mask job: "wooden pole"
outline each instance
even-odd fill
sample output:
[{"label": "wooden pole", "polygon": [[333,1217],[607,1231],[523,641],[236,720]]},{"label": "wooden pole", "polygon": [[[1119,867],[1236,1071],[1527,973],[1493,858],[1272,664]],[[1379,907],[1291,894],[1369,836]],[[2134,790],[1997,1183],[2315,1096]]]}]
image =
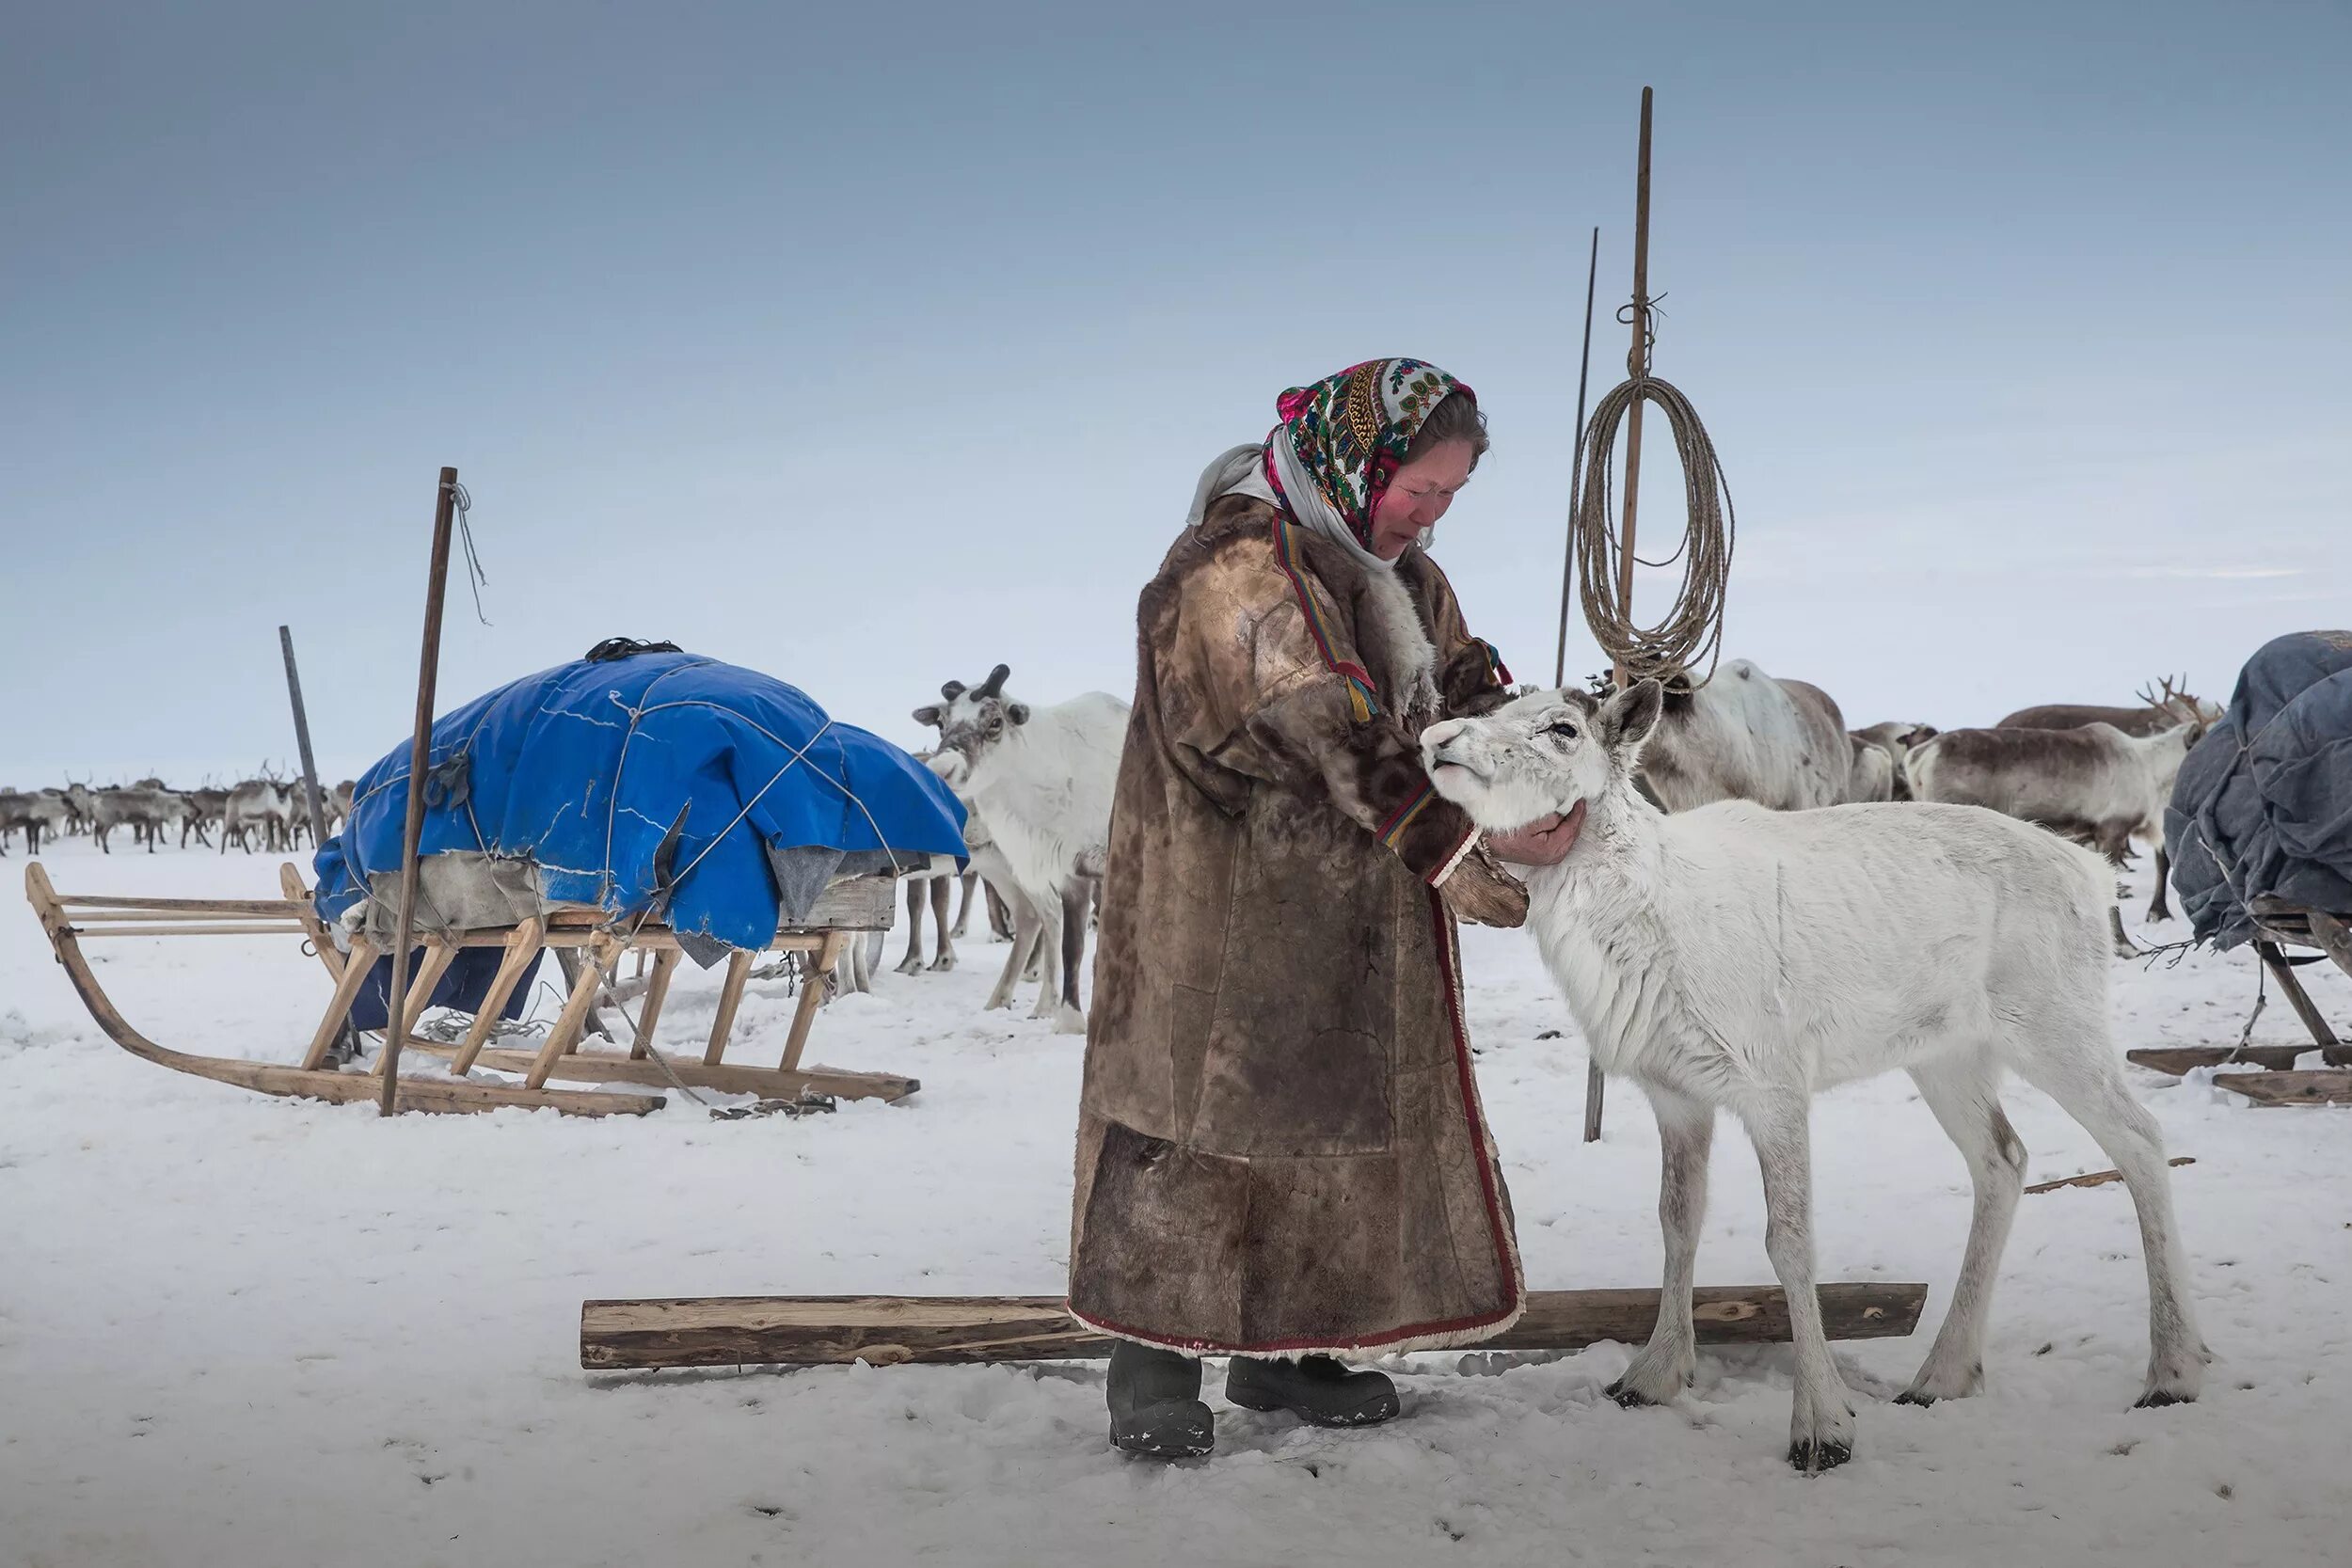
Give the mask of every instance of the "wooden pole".
[{"label": "wooden pole", "polygon": [[279,634],[309,807],[314,851],[323,846],[325,832],[323,805],[305,706],[290,629],[281,624]]},{"label": "wooden pole", "polygon": [[[963,1364],[1038,1359],[1107,1358],[1114,1341],[1072,1319],[1061,1297],[946,1297],[836,1296],[590,1300],[581,1305],[580,1363],[591,1370],[849,1363]],[[1498,1352],[1571,1350],[1604,1340],[1634,1343],[1646,1338],[1658,1315],[1661,1291],[1651,1289],[1528,1291],[1524,1314],[1514,1326],[1474,1347]],[[1819,1309],[1828,1338],[1853,1339],[1908,1336],[1918,1323],[1928,1289],[1924,1284],[1832,1281],[1818,1285]],[[1778,1287],[1698,1287],[1692,1292],[1694,1338],[1705,1344],[1788,1342],[1792,1335],[1787,1299]]]},{"label": "wooden pole", "polygon": [[1597,281],[1598,226],[1592,230],[1588,272],[1588,288],[1580,371],[1579,395],[1572,453],[1568,531],[1565,552],[1558,641],[1555,660],[1555,688],[1565,685],[1565,654],[1573,596],[1575,546],[1581,498],[1592,331]]},{"label": "wooden pole", "polygon": [[[1642,96],[1638,157],[1631,340],[1628,359],[1629,377],[1638,382],[1648,374],[1649,299],[1646,287],[1650,202],[1653,89],[1645,86]],[[1618,595],[1630,619],[1635,555],[1640,467],[1645,400],[1637,394],[1629,410],[1623,515],[1619,544]],[[1584,1131],[1585,1142],[1597,1141],[1601,1135],[1606,1080],[1597,1063],[1588,1066]],[[1621,662],[1613,672],[1615,684],[1621,690],[1630,684],[1630,673]]]},{"label": "wooden pole", "polygon": [[387,997],[388,1022],[381,1070],[380,1116],[394,1115],[398,1091],[398,1061],[408,1021],[406,990],[420,871],[419,853],[424,809],[424,782],[429,769],[430,735],[435,705],[443,606],[451,546],[457,469],[444,466],[438,483],[405,819],[396,929]]}]

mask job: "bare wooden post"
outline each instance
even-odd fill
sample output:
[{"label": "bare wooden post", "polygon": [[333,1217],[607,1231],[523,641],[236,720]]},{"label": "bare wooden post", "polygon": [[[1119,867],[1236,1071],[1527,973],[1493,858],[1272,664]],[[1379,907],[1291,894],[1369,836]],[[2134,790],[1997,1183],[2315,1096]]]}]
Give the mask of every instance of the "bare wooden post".
[{"label": "bare wooden post", "polygon": [[452,537],[457,469],[444,466],[438,483],[403,838],[403,851],[394,942],[387,1001],[389,1015],[380,1068],[382,1084],[378,1113],[386,1117],[394,1114],[397,1096],[399,1057],[407,1024],[406,984],[420,873],[419,853],[424,808],[424,783],[429,768],[430,736],[435,705],[443,606]]},{"label": "bare wooden post", "polygon": [[[305,705],[289,626],[280,625],[279,634],[306,793],[314,855],[324,847],[325,815]],[[339,1025],[339,1038],[347,1055],[358,1055],[358,1036],[346,1018]],[[314,930],[312,940],[332,971],[336,968],[331,942],[322,930]],[[309,923],[315,924],[314,914]]]},{"label": "bare wooden post", "polygon": [[734,1022],[741,1002],[755,955],[739,948],[730,957],[704,1059],[706,1065],[714,1067],[722,1064]]},{"label": "bare wooden post", "polygon": [[314,851],[323,846],[325,832],[323,809],[312,747],[289,626],[280,625],[279,634],[309,807]]},{"label": "bare wooden post", "polygon": [[1554,687],[1565,685],[1565,653],[1573,597],[1575,548],[1583,459],[1591,339],[1597,281],[1598,226],[1593,229],[1588,264],[1588,288],[1581,364],[1578,406],[1572,453],[1567,538],[1564,555],[1563,587],[1555,663]]},{"label": "bare wooden post", "polygon": [[[1646,280],[1649,221],[1653,90],[1645,86],[1642,98],[1637,171],[1637,199],[1634,253],[1634,283],[1631,309],[1631,341],[1628,359],[1629,377],[1639,383],[1648,372],[1649,307]],[[1635,396],[1629,410],[1623,514],[1618,567],[1618,594],[1630,621],[1645,397]],[[1601,1134],[1606,1079],[1596,1062],[1588,1067],[1583,1141],[1597,1141]],[[1631,673],[1621,662],[1613,673],[1619,690],[1630,684]]]}]

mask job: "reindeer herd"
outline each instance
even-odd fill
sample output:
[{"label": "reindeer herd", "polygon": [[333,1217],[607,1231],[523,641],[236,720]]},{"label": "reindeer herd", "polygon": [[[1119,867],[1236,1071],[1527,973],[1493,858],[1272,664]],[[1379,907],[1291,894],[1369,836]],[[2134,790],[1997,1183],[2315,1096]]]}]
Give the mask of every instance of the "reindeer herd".
[{"label": "reindeer herd", "polygon": [[[1670,814],[1734,799],[1786,812],[1852,802],[1910,800],[1980,805],[2062,833],[2123,865],[2135,837],[2153,846],[2158,873],[2148,919],[2168,919],[2160,816],[2184,756],[2220,710],[2166,679],[2134,708],[2057,705],[2022,708],[1990,728],[1940,731],[1922,721],[1889,721],[1850,731],[1836,701],[1816,685],[1771,676],[1748,659],[1729,659],[1697,688],[1671,681],[1633,785]],[[1100,690],[1041,707],[1008,693],[1009,668],[999,663],[977,686],[951,680],[912,716],[938,735],[923,759],[967,806],[968,870],[937,866],[907,879],[908,945],[899,974],[952,971],[976,901],[985,899],[991,929],[1011,945],[986,1008],[1008,1008],[1025,979],[1041,982],[1032,1013],[1073,1034],[1085,1032],[1083,950],[1100,889],[1128,704]],[[107,853],[120,827],[151,852],[176,830],[180,843],[282,852],[299,847],[310,832],[302,784],[269,768],[231,788],[172,789],[151,777],[127,786],[0,790],[0,855],[19,832],[34,851],[47,839],[87,833]],[[331,833],[349,814],[354,784],[347,781],[326,792],[321,810]],[[866,990],[875,956],[862,947],[847,961],[839,983]],[[2129,950],[2118,918],[2110,927],[2119,950]]]},{"label": "reindeer herd", "polygon": [[[266,770],[229,788],[173,789],[157,778],[141,779],[129,785],[93,787],[86,782],[30,791],[0,787],[0,855],[7,854],[10,841],[21,832],[28,852],[38,852],[44,842],[87,834],[105,853],[112,853],[114,833],[128,827],[135,846],[152,852],[176,830],[179,846],[215,847],[223,854],[232,844],[245,851],[289,851],[300,847],[311,831],[304,783]],[[328,832],[334,832],[349,814],[356,784],[350,781],[322,791],[321,814]]]}]

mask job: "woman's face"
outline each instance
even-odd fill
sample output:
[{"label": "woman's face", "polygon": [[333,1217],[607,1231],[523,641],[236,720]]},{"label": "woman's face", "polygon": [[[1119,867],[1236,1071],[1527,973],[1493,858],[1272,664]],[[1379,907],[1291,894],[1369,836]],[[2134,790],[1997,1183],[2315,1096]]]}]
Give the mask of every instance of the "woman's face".
[{"label": "woman's face", "polygon": [[1372,519],[1371,551],[1385,562],[1397,560],[1422,531],[1434,526],[1445,514],[1454,495],[1468,483],[1474,458],[1472,444],[1465,440],[1443,442],[1397,470],[1375,505]]}]

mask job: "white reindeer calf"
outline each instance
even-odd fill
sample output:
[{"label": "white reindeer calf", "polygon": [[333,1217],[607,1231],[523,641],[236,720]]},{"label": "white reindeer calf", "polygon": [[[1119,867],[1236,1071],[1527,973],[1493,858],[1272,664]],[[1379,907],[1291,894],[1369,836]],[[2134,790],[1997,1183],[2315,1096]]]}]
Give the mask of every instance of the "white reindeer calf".
[{"label": "white reindeer calf", "polygon": [[2040,829],[1974,806],[1856,804],[1781,814],[1739,800],[1662,816],[1630,783],[1661,702],[1657,683],[1645,680],[1602,704],[1579,691],[1533,692],[1482,718],[1446,721],[1422,733],[1423,759],[1437,788],[1489,830],[1507,831],[1558,811],[1579,825],[1571,851],[1557,866],[1531,870],[1529,927],[1600,1068],[1636,1080],[1654,1104],[1661,1140],[1665,1286],[1653,1336],[1611,1392],[1627,1405],[1671,1401],[1695,1369],[1691,1294],[1715,1112],[1726,1108],[1742,1123],[1759,1157],[1768,1211],[1766,1248],[1788,1299],[1797,1366],[1788,1459],[1809,1473],[1851,1457],[1854,1417],[1831,1358],[1815,1292],[1808,1102],[1820,1089],[1903,1069],[1968,1162],[1976,1197],[1952,1307],[1903,1402],[1924,1403],[1979,1391],[1988,1302],[2023,1180],[2026,1152],[2000,1107],[2001,1072],[2011,1068],[2087,1128],[2122,1174],[2137,1211],[2150,1288],[2151,1356],[2141,1406],[2194,1400],[2207,1358],[2186,1291],[2159,1129],[2126,1086],[2106,1026],[2108,870],[2096,857]]}]

